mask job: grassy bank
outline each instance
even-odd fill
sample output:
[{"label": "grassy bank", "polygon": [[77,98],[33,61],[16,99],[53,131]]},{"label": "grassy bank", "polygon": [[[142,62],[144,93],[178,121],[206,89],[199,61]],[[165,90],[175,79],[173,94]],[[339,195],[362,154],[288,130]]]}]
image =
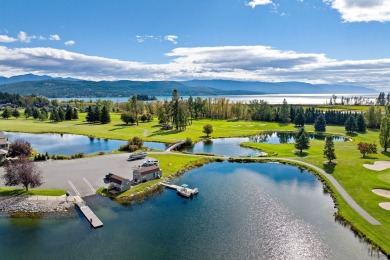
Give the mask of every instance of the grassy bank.
[{"label": "grassy bank", "polygon": [[[379,172],[370,170],[364,167],[363,164],[371,164],[378,160],[389,160],[390,154],[381,153],[372,155],[367,158],[362,158],[357,148],[357,144],[361,141],[378,143],[378,131],[369,131],[364,134],[358,134],[352,137],[353,141],[349,142],[335,142],[335,146],[337,159],[337,164],[333,166],[325,165],[322,151],[325,142],[314,140],[310,142],[311,146],[305,155],[293,154],[294,144],[279,144],[275,145],[256,143],[244,143],[243,146],[261,150],[273,155],[276,158],[280,157],[293,159],[312,164],[323,169],[328,173],[332,174],[357,203],[382,224],[379,226],[374,226],[370,224],[345,203],[343,199],[334,191],[337,201],[340,214],[344,218],[369,240],[380,246],[388,255],[390,252],[390,212],[382,209],[377,205],[381,202],[386,202],[390,201],[389,199],[375,195],[371,190],[375,188],[379,188],[390,189],[390,169],[384,170]],[[341,127],[330,127],[329,131],[336,134],[343,133],[344,129]]]},{"label": "grassy bank", "polygon": [[0,190],[0,196],[12,196],[31,195],[51,196],[58,196],[65,195],[67,191],[66,190],[58,189],[29,189],[29,191],[24,190],[26,189],[7,187],[1,187]]},{"label": "grassy bank", "polygon": [[[129,190],[122,193],[115,197],[115,201],[116,200],[121,203],[131,203],[135,201],[143,200],[148,197],[162,190],[162,187],[157,183],[167,180],[171,180],[177,176],[181,175],[186,171],[193,168],[201,166],[212,161],[218,160],[215,158],[205,158],[198,156],[186,156],[179,154],[173,153],[171,154],[151,154],[151,156],[159,161],[160,168],[162,169],[163,174],[162,178],[140,184],[134,187]],[[102,194],[107,195],[105,188],[100,188],[97,192]]]}]

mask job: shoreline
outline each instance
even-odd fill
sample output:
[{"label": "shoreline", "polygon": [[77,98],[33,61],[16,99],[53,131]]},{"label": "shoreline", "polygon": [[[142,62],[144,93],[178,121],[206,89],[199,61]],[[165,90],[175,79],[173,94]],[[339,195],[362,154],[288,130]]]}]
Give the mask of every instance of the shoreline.
[{"label": "shoreline", "polygon": [[6,216],[22,218],[27,217],[36,217],[40,218],[44,216],[62,216],[70,214],[74,206],[73,200],[69,199],[70,200],[66,201],[64,196],[42,196],[20,195],[16,195],[12,196],[0,196],[0,216]]}]

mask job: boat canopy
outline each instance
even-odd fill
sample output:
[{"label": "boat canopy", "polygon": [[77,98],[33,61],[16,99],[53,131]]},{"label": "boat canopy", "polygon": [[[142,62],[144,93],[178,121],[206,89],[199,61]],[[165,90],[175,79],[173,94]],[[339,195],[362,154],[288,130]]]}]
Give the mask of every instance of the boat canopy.
[{"label": "boat canopy", "polygon": [[186,188],[190,185],[185,184],[180,185],[185,188]]}]

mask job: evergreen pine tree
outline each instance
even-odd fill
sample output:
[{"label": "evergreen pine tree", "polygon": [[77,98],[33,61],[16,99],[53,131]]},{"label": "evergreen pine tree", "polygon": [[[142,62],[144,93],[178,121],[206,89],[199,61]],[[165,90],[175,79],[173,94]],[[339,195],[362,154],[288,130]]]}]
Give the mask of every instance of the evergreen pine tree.
[{"label": "evergreen pine tree", "polygon": [[280,109],[280,117],[279,115],[280,120],[282,123],[286,123],[290,122],[290,112],[289,107],[287,103],[286,99],[284,99],[282,105]]},{"label": "evergreen pine tree", "polygon": [[88,106],[87,110],[86,121],[90,123],[92,123],[94,120],[94,114],[91,106]]},{"label": "evergreen pine tree", "polygon": [[345,130],[349,133],[351,133],[358,130],[358,128],[355,117],[352,115],[350,115],[345,122]]},{"label": "evergreen pine tree", "polygon": [[321,112],[316,119],[315,122],[314,127],[315,131],[325,132],[326,130],[326,121],[324,116]]},{"label": "evergreen pine tree", "polygon": [[101,123],[104,124],[110,123],[111,119],[110,121],[110,115],[108,109],[107,110],[106,106],[103,106],[101,113],[100,120]]},{"label": "evergreen pine tree", "polygon": [[304,128],[305,127],[301,127],[298,131],[295,136],[295,140],[299,139],[302,134],[305,133],[306,133],[306,132]]},{"label": "evergreen pine tree", "polygon": [[58,112],[58,116],[59,122],[61,122],[65,120],[65,111],[60,107],[59,106]]},{"label": "evergreen pine tree", "polygon": [[310,145],[308,144],[310,143],[308,134],[304,131],[296,141],[294,146],[295,146],[296,149],[300,150],[300,153],[302,153],[304,149],[309,149]]},{"label": "evergreen pine tree", "polygon": [[380,144],[381,145],[385,152],[387,152],[387,148],[389,148],[390,146],[390,117],[387,115],[383,117],[381,121],[380,130],[379,140]]},{"label": "evergreen pine tree", "polygon": [[66,109],[65,118],[65,120],[72,120],[72,116],[73,112],[71,107],[68,105]]},{"label": "evergreen pine tree", "polygon": [[304,126],[305,122],[305,118],[303,112],[303,111],[304,110],[300,109],[294,120],[295,125],[298,126]]},{"label": "evergreen pine tree", "polygon": [[93,111],[93,118],[92,122],[100,121],[101,113],[101,112],[98,106],[95,106],[95,107]]},{"label": "evergreen pine tree", "polygon": [[77,108],[73,108],[72,116],[72,120],[73,119],[77,120],[79,118],[78,115],[78,109]]},{"label": "evergreen pine tree", "polygon": [[325,158],[327,158],[329,164],[333,163],[332,162],[332,160],[336,159],[335,150],[334,146],[333,137],[327,135],[323,152]]},{"label": "evergreen pine tree", "polygon": [[366,132],[366,122],[364,117],[363,114],[358,114],[356,119],[357,123],[357,127],[359,132]]}]

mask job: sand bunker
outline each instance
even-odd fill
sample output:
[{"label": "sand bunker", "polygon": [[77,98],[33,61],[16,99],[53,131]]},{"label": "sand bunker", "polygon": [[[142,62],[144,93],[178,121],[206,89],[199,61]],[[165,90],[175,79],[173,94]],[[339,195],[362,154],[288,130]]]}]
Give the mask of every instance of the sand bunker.
[{"label": "sand bunker", "polygon": [[382,196],[388,198],[390,198],[390,190],[382,189],[374,189],[371,191],[380,196]]},{"label": "sand bunker", "polygon": [[[382,189],[373,189],[372,192],[380,196],[387,197],[385,198],[390,198],[390,190]],[[381,202],[383,203],[379,203],[379,206],[384,209],[386,210],[390,210],[390,202]]]},{"label": "sand bunker", "polygon": [[380,171],[390,168],[390,161],[375,161],[373,165],[369,164],[363,164],[364,167],[371,170]]},{"label": "sand bunker", "polygon": [[379,206],[384,209],[386,210],[390,210],[390,202],[385,202],[383,203],[379,203]]}]

